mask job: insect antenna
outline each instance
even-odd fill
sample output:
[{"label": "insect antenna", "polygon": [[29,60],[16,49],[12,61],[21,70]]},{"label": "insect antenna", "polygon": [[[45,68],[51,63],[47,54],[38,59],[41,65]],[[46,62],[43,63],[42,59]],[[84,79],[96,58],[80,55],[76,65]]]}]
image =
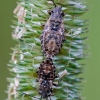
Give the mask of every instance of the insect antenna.
[{"label": "insect antenna", "polygon": [[51,0],[53,3],[56,8],[56,2],[55,4],[54,0]]}]

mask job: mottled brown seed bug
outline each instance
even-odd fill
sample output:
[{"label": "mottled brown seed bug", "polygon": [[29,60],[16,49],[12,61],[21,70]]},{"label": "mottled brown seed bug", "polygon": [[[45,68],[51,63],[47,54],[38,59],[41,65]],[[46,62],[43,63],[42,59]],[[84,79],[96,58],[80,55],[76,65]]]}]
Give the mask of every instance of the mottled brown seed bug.
[{"label": "mottled brown seed bug", "polygon": [[58,6],[53,9],[54,10],[49,11],[50,17],[44,27],[44,29],[41,36],[40,37],[41,42],[42,46],[42,50],[45,56],[48,56],[46,57],[50,58],[54,56],[59,53],[60,49],[61,49],[62,45],[63,42],[65,37],[64,36],[64,26],[63,21],[64,13],[62,11],[62,7]]},{"label": "mottled brown seed bug", "polygon": [[53,82],[56,77],[57,77],[55,71],[56,73],[56,69],[54,65],[53,64],[52,59],[49,58],[45,60],[41,63],[37,72],[38,74],[38,80],[40,85],[43,79],[44,80],[48,80],[51,88],[53,83]]},{"label": "mottled brown seed bug", "polygon": [[54,84],[55,86],[54,82],[54,79],[57,77],[55,71],[56,73],[56,69],[54,65],[53,64],[52,59],[49,58],[45,60],[41,63],[37,72],[38,73],[38,77],[37,81],[39,82],[39,93],[41,96],[41,98],[47,98],[51,96],[52,94],[53,96],[52,87]]}]

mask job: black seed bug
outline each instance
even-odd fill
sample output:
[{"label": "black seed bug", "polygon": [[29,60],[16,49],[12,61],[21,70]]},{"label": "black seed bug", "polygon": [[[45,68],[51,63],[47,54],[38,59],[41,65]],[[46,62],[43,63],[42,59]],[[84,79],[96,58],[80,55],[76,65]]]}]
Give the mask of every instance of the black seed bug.
[{"label": "black seed bug", "polygon": [[41,42],[42,46],[42,50],[45,56],[48,56],[46,57],[50,58],[58,54],[62,46],[62,44],[64,40],[65,36],[64,38],[64,26],[63,21],[64,13],[62,11],[62,7],[60,6],[58,6],[53,9],[54,10],[49,11],[50,17],[44,27],[44,29],[41,36],[40,37]]}]

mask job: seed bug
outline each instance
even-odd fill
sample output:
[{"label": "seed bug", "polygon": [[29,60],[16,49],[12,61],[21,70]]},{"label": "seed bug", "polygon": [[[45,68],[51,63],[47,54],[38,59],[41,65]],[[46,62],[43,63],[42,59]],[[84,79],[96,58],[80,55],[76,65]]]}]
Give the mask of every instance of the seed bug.
[{"label": "seed bug", "polygon": [[38,73],[38,77],[37,81],[39,82],[39,93],[41,96],[41,98],[50,98],[51,95],[53,95],[52,88],[53,85],[56,85],[54,83],[54,79],[57,77],[55,71],[56,73],[56,69],[54,65],[53,64],[52,59],[48,58],[41,63],[37,72]]},{"label": "seed bug", "polygon": [[63,41],[65,40],[64,33],[64,26],[63,21],[64,13],[62,11],[62,7],[58,6],[53,9],[54,10],[49,11],[50,17],[47,21],[44,27],[44,29],[41,36],[40,37],[41,42],[42,46],[42,50],[45,56],[48,56],[46,57],[50,58],[58,54],[62,46]]},{"label": "seed bug", "polygon": [[42,98],[47,100],[51,100],[50,96],[53,95],[52,88],[50,88],[50,85],[48,80],[45,80],[43,78],[39,86],[39,87],[38,91],[39,89],[39,94],[42,96],[40,98],[33,96],[27,93],[21,93],[22,97],[23,95],[22,99],[26,96],[30,97],[32,100],[41,100]]},{"label": "seed bug", "polygon": [[38,75],[39,83],[40,84],[42,80],[48,80],[50,84],[50,87],[52,87],[53,82],[56,77],[57,77],[56,72],[56,68],[53,64],[52,59],[47,59],[45,60],[41,63],[38,71],[37,70]]}]

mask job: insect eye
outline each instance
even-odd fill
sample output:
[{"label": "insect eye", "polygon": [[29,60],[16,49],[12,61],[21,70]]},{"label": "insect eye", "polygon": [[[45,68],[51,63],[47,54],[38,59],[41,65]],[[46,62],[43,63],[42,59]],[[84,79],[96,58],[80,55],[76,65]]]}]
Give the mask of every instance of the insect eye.
[{"label": "insect eye", "polygon": [[54,11],[48,10],[49,15],[51,15],[53,12]]},{"label": "insect eye", "polygon": [[65,13],[63,12],[60,14],[63,16],[65,16]]},{"label": "insect eye", "polygon": [[48,14],[51,15],[51,11],[49,10],[48,9]]}]

